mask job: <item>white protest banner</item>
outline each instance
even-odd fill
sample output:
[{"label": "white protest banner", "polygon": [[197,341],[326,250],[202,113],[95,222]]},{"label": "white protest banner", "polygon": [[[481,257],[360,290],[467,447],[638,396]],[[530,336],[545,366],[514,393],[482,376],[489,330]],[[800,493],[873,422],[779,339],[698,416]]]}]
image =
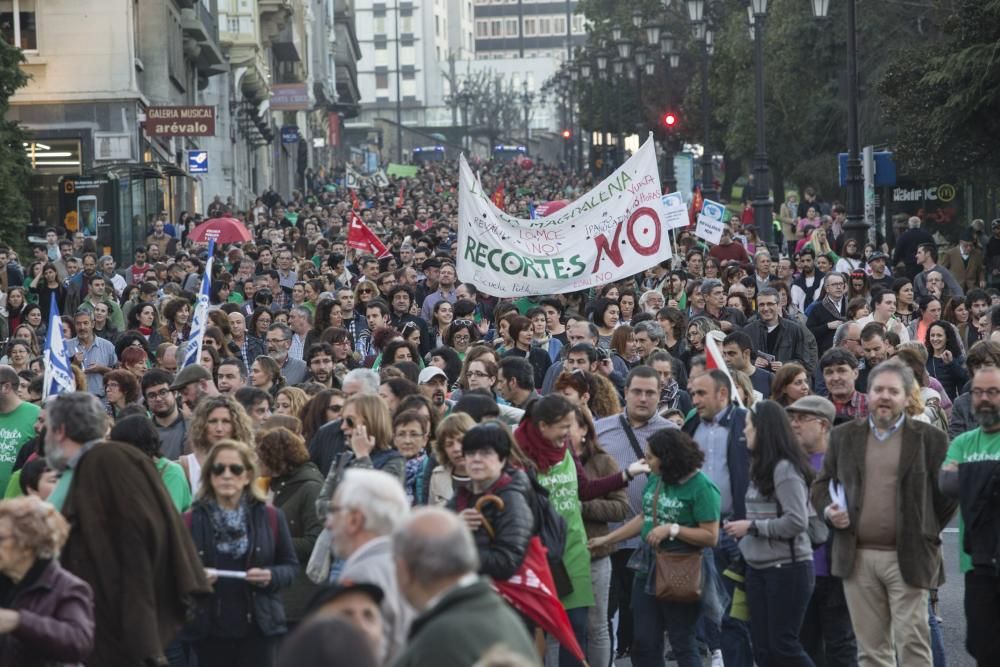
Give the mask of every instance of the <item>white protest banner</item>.
[{"label": "white protest banner", "polygon": [[496,208],[463,157],[460,162],[458,253],[457,272],[461,282],[470,282],[487,294],[503,297],[565,293],[599,286],[639,273],[672,256],[668,230],[664,223],[664,212],[654,146],[650,138],[629,160],[591,191],[550,215],[533,219],[518,219]]},{"label": "white protest banner", "polygon": [[723,218],[725,211],[725,207],[721,204],[707,199],[703,201],[702,208],[697,220],[695,235],[714,244],[718,244],[720,242],[724,226]]},{"label": "white protest banner", "polygon": [[361,176],[348,165],[345,172],[345,187],[352,189],[358,189],[361,185]]},{"label": "white protest banner", "polygon": [[371,177],[373,182],[377,187],[382,188],[388,188],[390,184],[389,179],[384,169],[380,168]]},{"label": "white protest banner", "polygon": [[664,223],[666,228],[670,230],[688,226],[690,222],[688,207],[681,194],[676,192],[661,196],[664,209]]}]

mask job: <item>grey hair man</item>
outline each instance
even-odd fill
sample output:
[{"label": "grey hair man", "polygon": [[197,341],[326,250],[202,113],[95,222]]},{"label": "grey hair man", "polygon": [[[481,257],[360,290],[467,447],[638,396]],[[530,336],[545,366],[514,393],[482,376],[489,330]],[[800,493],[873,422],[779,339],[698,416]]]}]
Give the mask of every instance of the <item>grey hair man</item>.
[{"label": "grey hair man", "polygon": [[639,349],[640,357],[645,360],[653,351],[662,347],[665,339],[665,333],[662,326],[658,322],[646,320],[638,323],[633,327],[635,343]]},{"label": "grey hair man", "polygon": [[699,288],[705,302],[703,314],[719,322],[723,331],[727,333],[746,325],[746,316],[737,309],[726,307],[726,301],[727,297],[725,289],[721,281],[717,279],[712,278],[704,280]]},{"label": "grey hair man", "polygon": [[345,394],[349,397],[356,395],[372,395],[377,394],[380,383],[380,379],[378,373],[370,369],[360,368],[349,371],[345,376],[342,383],[342,388]]},{"label": "grey hair man", "polygon": [[334,554],[344,562],[339,579],[359,583],[370,583],[379,586],[385,594],[380,604],[386,633],[382,652],[383,662],[395,658],[405,645],[414,611],[399,592],[390,540],[390,536],[409,514],[409,502],[399,480],[382,471],[348,467],[328,507],[322,508],[326,514],[326,527],[332,539]]},{"label": "grey hair man", "polygon": [[415,511],[393,534],[392,543],[399,588],[403,595],[419,613],[406,648],[394,664],[398,667],[418,667],[424,665],[473,665],[495,645],[500,644],[532,663],[539,659],[521,618],[492,590],[488,583],[477,575],[479,557],[470,532],[457,514],[440,508],[422,508]]},{"label": "grey hair man", "polygon": [[934,426],[908,418],[905,408],[916,380],[908,367],[893,359],[872,368],[868,382],[869,416],[843,424],[832,431],[822,470],[812,488],[813,506],[821,509],[834,529],[830,557],[831,575],[843,578],[845,595],[858,642],[859,652],[866,664],[932,665],[927,604],[928,590],[939,586],[942,563],[940,544],[926,535],[937,536],[948,523],[958,503],[942,494],[936,481],[948,448],[948,435]]}]

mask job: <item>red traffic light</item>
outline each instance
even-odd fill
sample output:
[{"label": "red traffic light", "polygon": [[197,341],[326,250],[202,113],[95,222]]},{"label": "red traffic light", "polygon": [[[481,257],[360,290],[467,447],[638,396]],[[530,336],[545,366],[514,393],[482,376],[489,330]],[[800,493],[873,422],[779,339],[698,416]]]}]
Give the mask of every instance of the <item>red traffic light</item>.
[{"label": "red traffic light", "polygon": [[667,112],[663,117],[663,124],[668,128],[673,128],[677,125],[678,120],[675,114],[671,112]]},{"label": "red traffic light", "polygon": [[571,131],[568,129],[564,129],[561,134],[564,139],[570,139],[572,135]]}]

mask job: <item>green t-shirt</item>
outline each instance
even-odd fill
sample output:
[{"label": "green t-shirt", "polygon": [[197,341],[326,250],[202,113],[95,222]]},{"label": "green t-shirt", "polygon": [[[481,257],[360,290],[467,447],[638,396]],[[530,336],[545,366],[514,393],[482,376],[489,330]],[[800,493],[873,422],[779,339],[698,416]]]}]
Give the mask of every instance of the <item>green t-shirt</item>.
[{"label": "green t-shirt", "polygon": [[[965,432],[954,439],[949,447],[944,464],[956,463],[960,465],[981,462],[993,462],[1000,461],[1000,432],[990,434],[983,432],[980,427],[974,430]],[[959,535],[960,565],[962,572],[969,572],[972,568],[971,556],[964,551],[964,522],[960,512],[959,517]]]},{"label": "green t-shirt", "polygon": [[161,477],[169,495],[178,512],[184,513],[192,505],[192,498],[191,489],[182,466],[161,457],[155,461],[155,466]]},{"label": "green t-shirt", "polygon": [[22,445],[35,436],[34,426],[37,420],[40,409],[37,405],[23,402],[10,413],[0,415],[0,489],[6,489],[11,477],[13,466]]},{"label": "green t-shirt", "polygon": [[595,602],[590,573],[590,556],[587,546],[587,539],[581,512],[581,506],[575,462],[567,448],[564,459],[544,473],[538,474],[538,481],[549,493],[549,499],[554,509],[566,521],[567,531],[565,551],[562,559],[573,586],[573,592],[560,599],[565,609],[571,609],[594,606]]},{"label": "green t-shirt", "polygon": [[[642,540],[657,525],[677,523],[683,527],[696,527],[702,523],[719,520],[721,511],[721,495],[719,489],[703,472],[699,471],[684,483],[667,485],[657,476],[650,475],[643,491],[642,502],[643,511]],[[658,500],[655,524],[653,514],[653,502],[658,488],[661,484]]]}]

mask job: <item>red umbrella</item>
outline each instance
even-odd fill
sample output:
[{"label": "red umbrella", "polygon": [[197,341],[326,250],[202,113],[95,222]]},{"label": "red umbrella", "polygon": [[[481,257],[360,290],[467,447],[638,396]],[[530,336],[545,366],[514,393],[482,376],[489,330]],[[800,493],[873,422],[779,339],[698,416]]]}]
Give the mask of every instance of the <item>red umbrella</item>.
[{"label": "red umbrella", "polygon": [[192,230],[188,238],[195,242],[205,242],[214,241],[220,244],[247,242],[253,239],[251,233],[241,221],[231,218],[214,218],[203,222]]}]

